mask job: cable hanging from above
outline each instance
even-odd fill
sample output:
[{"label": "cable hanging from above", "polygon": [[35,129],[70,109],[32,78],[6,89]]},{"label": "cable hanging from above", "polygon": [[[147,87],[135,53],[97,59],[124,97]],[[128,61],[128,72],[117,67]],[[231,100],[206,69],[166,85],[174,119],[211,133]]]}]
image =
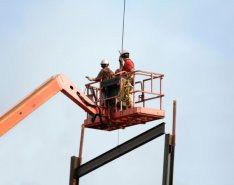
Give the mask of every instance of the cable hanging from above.
[{"label": "cable hanging from above", "polygon": [[126,0],[124,0],[124,5],[123,14],[123,18],[122,31],[122,40],[121,49],[121,53],[123,50],[124,39],[124,35],[125,21],[125,12]]}]

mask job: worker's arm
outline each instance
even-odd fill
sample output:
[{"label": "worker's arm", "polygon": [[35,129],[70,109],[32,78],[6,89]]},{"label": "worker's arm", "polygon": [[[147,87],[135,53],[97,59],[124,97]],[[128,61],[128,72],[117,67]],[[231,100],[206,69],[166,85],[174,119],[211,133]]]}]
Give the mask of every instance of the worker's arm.
[{"label": "worker's arm", "polygon": [[103,77],[105,72],[103,68],[98,74],[97,77],[93,78],[88,76],[85,77],[90,81],[100,81]]},{"label": "worker's arm", "polygon": [[86,78],[90,81],[95,81],[95,78],[91,78],[93,77],[86,76]]},{"label": "worker's arm", "polygon": [[91,78],[93,77],[86,76],[86,78],[90,81],[96,81],[96,82],[101,80],[102,79],[97,77],[95,78]]}]

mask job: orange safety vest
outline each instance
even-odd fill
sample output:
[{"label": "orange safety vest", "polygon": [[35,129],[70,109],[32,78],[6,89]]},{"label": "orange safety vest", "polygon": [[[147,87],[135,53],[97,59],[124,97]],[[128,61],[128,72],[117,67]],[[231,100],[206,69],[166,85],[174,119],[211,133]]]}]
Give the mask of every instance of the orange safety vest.
[{"label": "orange safety vest", "polygon": [[128,57],[125,61],[125,63],[122,70],[128,72],[135,70],[134,69],[134,65],[133,61],[129,58]]}]

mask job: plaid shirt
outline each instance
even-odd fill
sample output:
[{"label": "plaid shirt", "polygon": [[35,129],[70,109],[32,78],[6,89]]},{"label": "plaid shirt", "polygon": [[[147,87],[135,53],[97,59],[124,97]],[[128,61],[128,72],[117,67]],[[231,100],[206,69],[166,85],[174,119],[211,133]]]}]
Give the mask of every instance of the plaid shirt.
[{"label": "plaid shirt", "polygon": [[114,73],[110,68],[106,67],[101,70],[96,78],[97,80],[102,79],[103,80],[112,78],[114,75]]}]

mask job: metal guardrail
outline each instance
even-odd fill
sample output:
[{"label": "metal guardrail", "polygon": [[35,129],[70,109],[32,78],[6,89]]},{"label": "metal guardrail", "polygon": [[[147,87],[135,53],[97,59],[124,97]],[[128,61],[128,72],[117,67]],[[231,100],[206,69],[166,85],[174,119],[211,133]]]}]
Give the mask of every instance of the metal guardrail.
[{"label": "metal guardrail", "polygon": [[[162,99],[164,95],[162,89],[162,81],[165,75],[161,74],[152,72],[143,71],[141,70],[137,70],[132,73],[131,74],[131,79],[133,82],[133,86],[130,95],[132,98],[132,107],[135,107],[135,103],[136,104],[142,103],[143,108],[144,107],[146,106],[146,102],[155,99],[159,101],[159,105],[158,109],[162,110]],[[86,87],[85,91],[86,95],[92,99],[95,103],[95,104],[99,106],[108,107],[105,102],[107,102],[107,100],[114,100],[115,104],[115,107],[111,107],[115,110],[122,110],[124,102],[120,100],[120,96],[121,88],[123,88],[122,83],[123,79],[126,79],[127,74],[129,76],[126,72],[122,71],[124,72],[117,73],[114,78],[119,78],[119,93],[116,95],[107,97],[103,96],[103,90],[102,85],[103,81],[92,82],[85,85]],[[117,106],[121,106],[118,109]]]}]

